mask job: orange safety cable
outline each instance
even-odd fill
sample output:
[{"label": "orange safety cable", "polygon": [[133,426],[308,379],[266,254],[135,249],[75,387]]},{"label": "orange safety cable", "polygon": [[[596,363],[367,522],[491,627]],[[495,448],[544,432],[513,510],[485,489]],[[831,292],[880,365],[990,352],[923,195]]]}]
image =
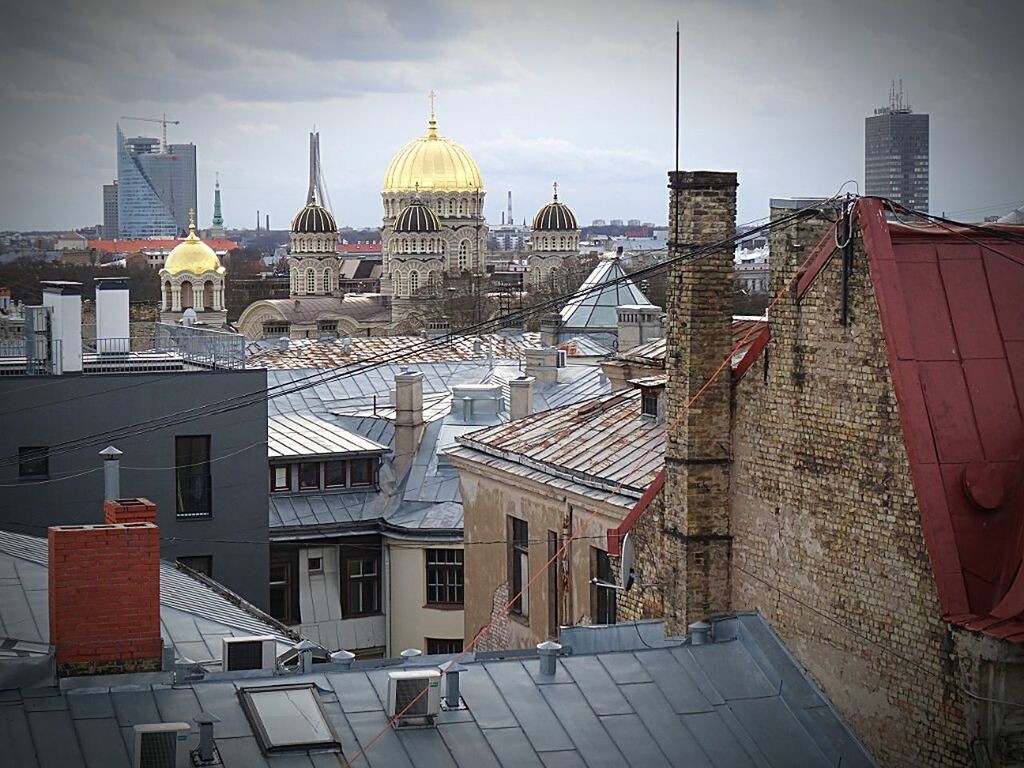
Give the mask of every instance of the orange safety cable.
[{"label": "orange safety cable", "polygon": [[[496,621],[507,616],[512,607],[565,551],[568,546],[597,514],[602,511],[610,498],[621,489],[624,483],[620,481],[618,485],[592,510],[581,518],[575,530],[568,535],[559,549],[535,572],[524,586],[478,631],[469,644],[453,659],[454,663],[460,662],[492,627]],[[718,378],[725,369],[730,366],[733,355],[745,346],[759,328],[755,325],[750,328],[732,348],[712,374],[666,427],[666,433],[671,432],[696,402]],[[394,715],[349,761],[350,766],[361,757],[408,711],[428,692],[425,687],[399,712]],[[807,258],[790,277],[765,310],[765,316],[786,294],[817,251],[817,247],[812,249]],[[824,236],[818,246],[824,242]]]}]

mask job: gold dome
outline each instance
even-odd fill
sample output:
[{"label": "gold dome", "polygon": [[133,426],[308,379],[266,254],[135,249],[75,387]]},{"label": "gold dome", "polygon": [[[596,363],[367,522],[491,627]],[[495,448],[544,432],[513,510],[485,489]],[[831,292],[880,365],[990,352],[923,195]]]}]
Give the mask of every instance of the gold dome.
[{"label": "gold dome", "polygon": [[432,109],[427,133],[409,142],[393,158],[385,175],[383,193],[423,191],[464,192],[478,192],[484,190],[480,169],[465,148],[448,138],[438,135]]},{"label": "gold dome", "polygon": [[223,274],[225,270],[214,250],[200,240],[195,231],[194,211],[190,211],[189,236],[172,249],[165,260],[164,270],[171,275],[186,273],[201,275],[208,272]]}]

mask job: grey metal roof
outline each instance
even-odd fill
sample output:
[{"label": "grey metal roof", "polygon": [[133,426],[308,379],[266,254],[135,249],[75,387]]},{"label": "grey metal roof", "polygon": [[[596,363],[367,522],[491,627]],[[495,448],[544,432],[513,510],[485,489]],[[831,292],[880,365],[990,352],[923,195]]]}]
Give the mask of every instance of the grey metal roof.
[{"label": "grey metal roof", "polygon": [[384,514],[387,502],[386,495],[377,491],[325,493],[270,494],[270,525],[272,537],[294,536],[302,533],[298,529],[306,529],[306,534],[333,535],[356,531],[362,532],[375,527]]},{"label": "grey metal roof", "polygon": [[[618,321],[616,307],[620,305],[638,305],[654,307],[638,287],[630,280],[626,279],[619,282],[612,282],[625,277],[625,273],[617,259],[600,261],[578,290],[578,295],[567,303],[560,311],[563,328],[577,330],[599,329],[616,330]],[[604,284],[602,289],[594,288]]]},{"label": "grey metal roof", "polygon": [[[257,678],[247,673],[212,676],[210,680],[172,685],[138,676],[75,679],[72,689],[28,688],[0,692],[0,725],[6,757],[19,766],[79,766],[101,768],[129,766],[134,724],[191,720],[202,710],[218,716],[214,741],[226,766],[338,766],[338,754],[303,751],[264,756],[238,698],[239,688],[287,683],[312,683],[348,760],[367,750],[357,763],[372,768],[502,768],[516,766],[605,766],[617,768],[784,766],[861,768],[876,765],[813,683],[804,676],[770,628],[756,615],[743,615],[715,624],[717,642],[692,647],[670,639],[645,649],[638,638],[656,636],[648,624],[587,628],[587,648],[559,657],[553,677],[541,676],[535,654],[516,652],[465,658],[459,684],[465,709],[441,712],[433,728],[389,728],[385,710],[389,662],[358,662],[348,672],[333,664],[317,665],[315,674]],[[435,667],[448,657],[419,657],[416,667]],[[616,650],[601,651],[604,636]]]},{"label": "grey metal roof", "polygon": [[378,454],[390,450],[386,446],[349,431],[326,419],[304,414],[289,413],[268,415],[268,455],[270,459],[286,458],[323,457],[342,454]]},{"label": "grey metal roof", "polygon": [[[663,464],[666,436],[666,425],[640,415],[640,389],[623,390],[569,406],[539,413],[505,424],[473,432],[456,438],[460,447],[522,466],[526,471],[539,470],[566,478],[594,488],[611,489],[621,494],[641,496]],[[459,456],[476,460],[471,453],[463,452]]]},{"label": "grey metal roof", "polygon": [[[177,660],[196,662],[220,659],[222,636],[273,635],[279,639],[282,650],[294,644],[296,637],[270,617],[221,587],[219,592],[167,561],[160,562],[161,631],[165,641],[173,645]],[[49,643],[48,586],[48,556],[47,539],[0,531],[0,637],[43,643]],[[0,661],[0,689],[3,681],[3,663]]]}]

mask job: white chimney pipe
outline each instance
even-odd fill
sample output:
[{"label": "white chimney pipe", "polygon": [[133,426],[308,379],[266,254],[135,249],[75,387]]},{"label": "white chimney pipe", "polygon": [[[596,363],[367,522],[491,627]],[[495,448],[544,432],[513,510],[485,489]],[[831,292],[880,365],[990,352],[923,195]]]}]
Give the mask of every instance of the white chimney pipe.
[{"label": "white chimney pipe", "polygon": [[65,281],[43,281],[43,305],[51,309],[53,341],[58,342],[52,351],[55,357],[59,352],[63,373],[82,373],[83,367],[81,321],[81,283]]},{"label": "white chimney pipe", "polygon": [[512,421],[523,418],[533,413],[533,386],[535,379],[524,375],[509,381],[510,392],[509,417]]},{"label": "white chimney pipe", "polygon": [[130,351],[128,340],[130,336],[128,277],[114,277],[112,278],[95,278],[96,314],[96,333],[97,351],[101,353],[109,353],[113,352],[126,353]]},{"label": "white chimney pipe", "polygon": [[118,500],[121,496],[120,491],[119,462],[120,456],[124,453],[112,446],[111,445],[99,452],[104,460],[104,498],[107,500]]}]

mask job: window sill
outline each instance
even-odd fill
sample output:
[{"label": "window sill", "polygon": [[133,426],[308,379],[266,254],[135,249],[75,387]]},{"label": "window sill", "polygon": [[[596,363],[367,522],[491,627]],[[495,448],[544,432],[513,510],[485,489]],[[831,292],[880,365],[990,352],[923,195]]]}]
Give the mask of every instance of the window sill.
[{"label": "window sill", "polygon": [[382,611],[367,613],[358,613],[360,614],[346,613],[342,610],[343,615],[341,619],[342,621],[351,619],[368,618],[379,616],[383,617],[385,615]]},{"label": "window sill", "polygon": [[212,512],[206,512],[204,513],[176,513],[176,520],[207,520],[212,519]]},{"label": "window sill", "polygon": [[425,603],[422,608],[427,609],[443,611],[460,611],[464,610],[464,603]]},{"label": "window sill", "polygon": [[520,613],[515,612],[510,610],[508,613],[508,617],[512,620],[524,626],[529,627],[530,625],[529,616],[525,616]]}]

